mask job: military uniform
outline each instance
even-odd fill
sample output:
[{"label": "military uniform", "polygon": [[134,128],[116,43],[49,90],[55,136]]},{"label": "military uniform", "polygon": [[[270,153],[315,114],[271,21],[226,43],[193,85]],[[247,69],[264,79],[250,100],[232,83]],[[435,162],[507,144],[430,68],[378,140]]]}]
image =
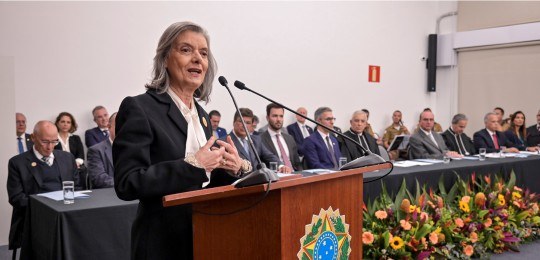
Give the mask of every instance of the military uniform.
[{"label": "military uniform", "polygon": [[[389,146],[397,134],[398,135],[407,135],[408,133],[407,134],[402,126],[398,129],[395,128],[393,124],[391,125],[385,129],[384,134],[382,139],[384,145],[384,143],[388,143]],[[392,150],[394,151],[389,151],[389,154],[390,158],[394,160],[400,157],[400,151],[398,150]]]}]

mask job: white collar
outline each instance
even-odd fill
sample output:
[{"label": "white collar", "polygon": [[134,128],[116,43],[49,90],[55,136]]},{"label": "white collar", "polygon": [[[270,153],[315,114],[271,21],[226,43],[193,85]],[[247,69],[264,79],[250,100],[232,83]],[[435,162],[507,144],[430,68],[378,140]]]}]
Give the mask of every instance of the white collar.
[{"label": "white collar", "polygon": [[324,140],[325,139],[329,136],[329,133],[324,133],[321,131],[320,130],[318,127],[317,130]]},{"label": "white collar", "polygon": [[280,128],[278,131],[275,131],[269,127],[267,128],[269,129],[267,129],[270,135],[273,136],[278,135],[276,134],[282,135],[281,131],[282,132]]},{"label": "white collar", "polygon": [[430,132],[426,131],[420,127],[418,128],[428,136],[431,135],[431,130]]},{"label": "white collar", "polygon": [[497,133],[495,132],[494,132],[486,128],[487,131],[491,137],[495,134]]},{"label": "white collar", "polygon": [[[44,156],[38,152],[34,144],[33,149],[34,154],[41,162],[41,160]],[[48,156],[53,162],[54,160],[54,153],[52,153]]]}]

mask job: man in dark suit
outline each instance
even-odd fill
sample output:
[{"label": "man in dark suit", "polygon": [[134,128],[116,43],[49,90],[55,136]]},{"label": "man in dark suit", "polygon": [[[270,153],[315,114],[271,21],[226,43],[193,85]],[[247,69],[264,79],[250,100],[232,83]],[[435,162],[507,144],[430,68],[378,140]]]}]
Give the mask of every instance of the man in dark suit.
[{"label": "man in dark suit", "polygon": [[[299,155],[303,155],[303,143],[304,139],[308,137],[313,133],[313,129],[309,126],[304,123],[306,123],[306,119],[297,115],[296,114],[296,118],[297,122],[291,124],[286,127],[287,131],[294,139],[297,145]],[[301,107],[296,110],[296,112],[302,115],[307,116],[307,110],[303,107]]]},{"label": "man in dark suit", "polygon": [[216,110],[212,110],[209,114],[211,126],[212,126],[212,134],[217,138],[221,138],[226,136],[227,134],[226,130],[223,128],[219,127],[220,119],[221,121],[221,116],[220,112]]},{"label": "man in dark suit", "polygon": [[[350,121],[351,128],[343,134],[349,137],[361,144],[363,148],[372,152],[376,154],[381,155],[379,150],[376,139],[367,131],[367,113],[361,110],[354,112]],[[358,145],[342,137],[338,137],[341,153],[342,156],[347,158],[348,163],[349,162],[365,155],[364,153]]]},{"label": "man in dark suit", "polygon": [[539,110],[536,116],[537,120],[537,124],[531,126],[527,128],[527,139],[526,137],[527,146],[538,146],[540,143],[540,110]]},{"label": "man in dark suit", "polygon": [[501,147],[506,147],[505,152],[509,152],[516,153],[520,151],[512,146],[515,145],[509,141],[503,133],[496,129],[500,129],[499,119],[498,115],[493,112],[488,112],[484,118],[485,128],[473,134],[474,146],[477,151],[481,148],[486,148],[486,153],[492,153],[501,151]]},{"label": "man in dark suit", "polygon": [[[328,130],[322,127],[318,127],[314,133],[304,140],[304,158],[307,162],[307,166],[311,169],[337,169],[339,160],[341,154],[337,140]],[[332,110],[327,107],[320,107],[315,112],[315,120],[319,123],[331,129],[332,130],[335,119]]]},{"label": "man in dark suit", "polygon": [[476,154],[476,150],[472,141],[464,132],[468,122],[468,118],[463,114],[457,114],[453,117],[450,128],[443,133],[442,136],[449,150],[455,151],[463,155],[471,155]]},{"label": "man in dark suit", "polygon": [[9,249],[15,249],[20,247],[22,242],[24,219],[28,204],[29,196],[34,194],[62,190],[62,181],[74,181],[77,186],[78,182],[77,169],[74,156],[70,153],[53,149],[58,142],[58,134],[56,126],[52,122],[46,121],[41,121],[36,124],[33,134],[33,141],[35,145],[25,152],[11,158],[8,164],[8,174],[7,187],[9,202],[13,207],[11,226],[9,236]]},{"label": "man in dark suit", "polygon": [[265,146],[284,163],[288,167],[297,171],[303,170],[299,156],[296,143],[293,137],[283,131],[284,109],[275,103],[270,103],[266,108],[268,127],[267,131],[262,132],[260,136]]},{"label": "man in dark suit", "polygon": [[[240,118],[240,114],[236,112],[233,119],[233,131],[230,132],[229,135],[234,143],[241,158],[250,161],[253,169],[257,169],[259,164],[255,154],[249,145],[249,142],[247,138],[247,133],[243,126]],[[268,168],[270,162],[277,162],[279,167],[278,172],[289,173],[293,170],[282,163],[276,155],[275,155],[263,145],[259,135],[250,135],[256,150],[262,162],[264,162]],[[247,108],[239,108],[241,115],[247,125],[252,124],[253,112]]]},{"label": "man in dark suit", "polygon": [[433,130],[434,126],[434,114],[429,110],[424,110],[420,115],[419,126],[417,131],[410,137],[409,142],[410,147],[409,156],[412,159],[443,159],[444,155],[446,155],[452,158],[464,157],[455,151],[449,151],[442,137],[438,133]]},{"label": "man in dark suit", "polygon": [[87,160],[87,168],[90,179],[92,183],[92,188],[106,188],[114,186],[114,168],[112,154],[112,144],[114,140],[115,136],[115,125],[116,113],[113,113],[109,119],[109,139],[108,139],[97,144],[88,149]]},{"label": "man in dark suit", "polygon": [[16,113],[16,128],[17,140],[18,154],[24,153],[25,152],[29,150],[33,145],[30,134],[26,133],[26,118],[24,114],[20,113]]},{"label": "man in dark suit", "polygon": [[96,144],[108,139],[109,136],[108,127],[109,116],[106,108],[102,106],[96,106],[92,111],[94,121],[97,125],[97,127],[90,129],[85,132],[85,143],[88,148]]}]

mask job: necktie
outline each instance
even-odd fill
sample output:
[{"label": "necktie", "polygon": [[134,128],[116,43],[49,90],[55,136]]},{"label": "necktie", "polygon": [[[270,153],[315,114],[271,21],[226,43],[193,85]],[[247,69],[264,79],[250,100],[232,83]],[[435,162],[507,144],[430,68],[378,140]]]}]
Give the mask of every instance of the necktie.
[{"label": "necktie", "polygon": [[368,145],[367,144],[366,140],[364,135],[360,135],[359,137],[361,144],[363,148],[369,151],[370,150]]},{"label": "necktie", "polygon": [[20,154],[24,152],[24,148],[23,146],[22,139],[21,137],[17,137],[18,141],[18,145],[19,153]]},{"label": "necktie", "polygon": [[248,158],[247,159],[251,161],[250,150],[248,145],[247,138],[243,138],[242,140],[244,149],[246,152]]},{"label": "necktie", "polygon": [[337,168],[338,165],[336,159],[334,150],[332,145],[331,144],[329,136],[326,136],[327,147],[329,152],[330,152],[331,157],[334,168]]},{"label": "necktie", "polygon": [[439,147],[432,133],[430,133],[429,136],[430,138],[437,148]]},{"label": "necktie", "polygon": [[275,134],[277,142],[279,148],[282,159],[282,160],[286,166],[292,169],[292,165],[288,156],[280,140],[280,134]]},{"label": "necktie", "polygon": [[303,137],[305,138],[309,137],[309,131],[308,133],[307,128],[304,124],[302,127]]},{"label": "necktie", "polygon": [[109,131],[108,130],[104,130],[102,131],[104,136],[107,137],[109,137]]},{"label": "necktie", "polygon": [[496,134],[494,134],[492,135],[495,149],[498,149],[496,150],[500,149],[498,139]]},{"label": "necktie", "polygon": [[462,139],[460,134],[456,135],[457,137],[457,141],[460,154],[465,155],[469,154],[468,153],[464,146]]},{"label": "necktie", "polygon": [[45,156],[44,156],[40,159],[47,164],[48,166],[52,166],[51,165],[49,161],[49,158],[51,157]]}]

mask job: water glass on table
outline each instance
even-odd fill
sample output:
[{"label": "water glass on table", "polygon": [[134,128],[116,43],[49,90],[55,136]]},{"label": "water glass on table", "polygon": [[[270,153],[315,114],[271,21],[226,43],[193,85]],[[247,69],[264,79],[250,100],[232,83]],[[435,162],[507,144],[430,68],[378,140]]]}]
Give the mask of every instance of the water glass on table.
[{"label": "water glass on table", "polygon": [[479,148],[479,159],[480,161],[484,161],[486,158],[486,148]]},{"label": "water glass on table", "polygon": [[448,154],[444,154],[443,157],[443,163],[445,164],[449,164],[451,160],[451,158]]},{"label": "water glass on table", "polygon": [[270,170],[272,170],[274,172],[278,172],[278,163],[276,162],[270,162],[269,165]]},{"label": "water glass on table", "polygon": [[500,158],[504,158],[505,157],[505,153],[506,147],[504,146],[500,146],[500,149],[499,154]]},{"label": "water glass on table", "polygon": [[347,163],[347,158],[345,157],[340,157],[339,160],[339,165],[338,169],[342,169],[340,168]]},{"label": "water glass on table", "polygon": [[72,181],[64,181],[62,182],[63,192],[64,204],[73,204],[74,202],[74,182]]}]

